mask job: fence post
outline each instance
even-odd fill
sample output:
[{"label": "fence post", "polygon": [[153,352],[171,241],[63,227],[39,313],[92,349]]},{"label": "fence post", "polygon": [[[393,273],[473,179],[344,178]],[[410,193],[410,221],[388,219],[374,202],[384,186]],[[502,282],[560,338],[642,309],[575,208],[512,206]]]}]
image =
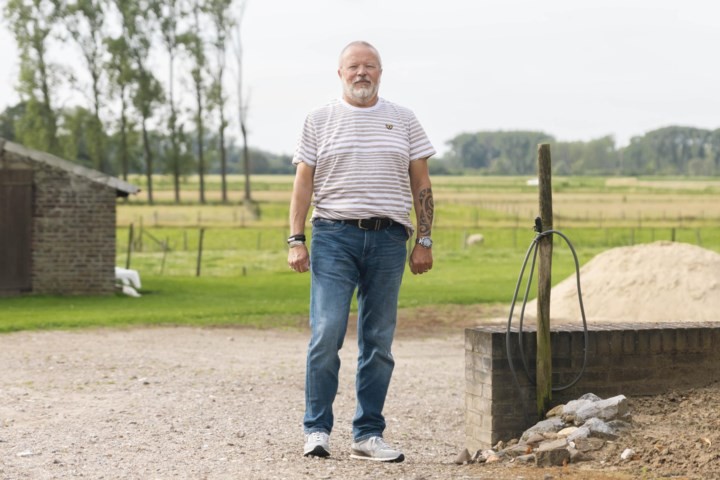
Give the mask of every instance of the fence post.
[{"label": "fence post", "polygon": [[[539,257],[538,268],[537,325],[537,356],[536,360],[537,386],[536,396],[538,417],[543,418],[549,409],[552,396],[552,366],[550,324],[551,279],[553,240],[551,235],[539,239],[538,246]],[[552,230],[553,226],[550,144],[539,144],[538,149],[539,210],[541,217],[543,231]]]},{"label": "fence post", "polygon": [[130,269],[131,260],[131,256],[133,247],[134,235],[134,226],[132,222],[129,227],[129,233],[128,246],[126,260],[126,269]]},{"label": "fence post", "polygon": [[203,242],[205,230],[204,228],[200,228],[199,237],[198,254],[197,258],[196,275],[198,277],[200,277],[201,271],[201,263],[203,247]]},{"label": "fence post", "polygon": [[140,252],[144,251],[143,250],[143,243],[144,221],[144,216],[141,215],[139,219],[140,223],[139,230],[139,234],[137,238],[137,244],[135,249]]},{"label": "fence post", "polygon": [[169,249],[169,237],[166,237],[165,241],[163,245],[163,254],[161,264],[160,275],[163,275],[166,261],[167,254]]}]

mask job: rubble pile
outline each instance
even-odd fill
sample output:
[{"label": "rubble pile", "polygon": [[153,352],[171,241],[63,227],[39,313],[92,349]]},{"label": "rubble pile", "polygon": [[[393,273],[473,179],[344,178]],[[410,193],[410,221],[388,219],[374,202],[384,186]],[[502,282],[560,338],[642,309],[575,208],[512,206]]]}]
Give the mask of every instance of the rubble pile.
[{"label": "rubble pile", "polygon": [[[627,398],[621,394],[604,400],[589,392],[578,399],[556,407],[548,412],[546,418],[525,431],[520,438],[511,440],[506,443],[501,441],[493,449],[479,450],[472,454],[466,449],[460,453],[454,463],[458,464],[508,462],[533,463],[539,467],[552,466],[561,466],[580,461],[592,459],[592,452],[602,449],[606,442],[618,439],[624,431],[630,430],[632,420],[629,410]],[[628,450],[622,453],[624,461],[634,458],[634,452]]]}]

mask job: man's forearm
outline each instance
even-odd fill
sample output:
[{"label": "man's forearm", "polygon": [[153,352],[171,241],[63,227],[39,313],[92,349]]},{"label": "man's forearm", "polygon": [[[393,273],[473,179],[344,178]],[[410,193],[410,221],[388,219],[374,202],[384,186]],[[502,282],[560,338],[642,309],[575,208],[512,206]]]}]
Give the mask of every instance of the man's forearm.
[{"label": "man's forearm", "polygon": [[303,164],[299,164],[294,183],[291,199],[289,219],[290,233],[292,235],[304,233],[305,225],[311,202],[313,190],[313,170]]},{"label": "man's forearm", "polygon": [[289,224],[290,222],[290,234],[292,235],[304,233],[305,225],[309,208],[309,200],[306,202],[301,199],[296,200],[294,197],[291,203]]},{"label": "man's forearm", "polygon": [[432,189],[429,187],[423,189],[418,193],[415,207],[416,209],[416,213],[418,236],[421,237],[431,236],[434,216],[434,202]]}]

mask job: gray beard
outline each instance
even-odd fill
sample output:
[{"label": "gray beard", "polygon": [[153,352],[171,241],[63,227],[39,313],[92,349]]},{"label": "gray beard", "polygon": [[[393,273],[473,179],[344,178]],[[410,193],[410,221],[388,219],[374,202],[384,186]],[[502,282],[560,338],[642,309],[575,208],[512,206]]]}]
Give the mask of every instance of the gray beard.
[{"label": "gray beard", "polygon": [[345,94],[349,97],[360,102],[362,102],[376,95],[378,91],[378,86],[377,84],[367,87],[357,87],[350,85],[345,84],[344,86]]}]

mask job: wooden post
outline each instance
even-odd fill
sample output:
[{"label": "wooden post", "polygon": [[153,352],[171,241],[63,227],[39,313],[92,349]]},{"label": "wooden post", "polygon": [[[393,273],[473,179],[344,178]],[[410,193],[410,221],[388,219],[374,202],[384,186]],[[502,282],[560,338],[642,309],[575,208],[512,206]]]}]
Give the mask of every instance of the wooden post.
[{"label": "wooden post", "polygon": [[131,256],[133,248],[134,236],[134,226],[132,222],[129,227],[129,235],[127,252],[126,261],[126,269],[130,269],[131,260]]},{"label": "wooden post", "polygon": [[196,276],[200,278],[201,272],[201,266],[203,247],[203,242],[205,230],[204,228],[201,228],[199,232],[199,238],[198,251],[196,271]]},{"label": "wooden post", "polygon": [[143,245],[144,223],[144,216],[140,216],[139,221],[140,223],[139,234],[136,241],[137,243],[135,247],[136,251],[142,252],[143,250]]},{"label": "wooden post", "polygon": [[[538,265],[537,327],[537,357],[536,361],[537,391],[537,412],[539,418],[544,418],[545,414],[549,409],[552,396],[552,372],[550,324],[551,277],[553,241],[551,235],[539,240],[538,245],[539,258]],[[539,144],[538,149],[539,208],[542,221],[542,230],[547,231],[553,229],[551,166],[550,144]]]},{"label": "wooden post", "polygon": [[160,275],[163,275],[166,261],[167,254],[169,249],[169,237],[166,237],[165,241],[162,246],[163,250],[163,254],[161,264]]}]

